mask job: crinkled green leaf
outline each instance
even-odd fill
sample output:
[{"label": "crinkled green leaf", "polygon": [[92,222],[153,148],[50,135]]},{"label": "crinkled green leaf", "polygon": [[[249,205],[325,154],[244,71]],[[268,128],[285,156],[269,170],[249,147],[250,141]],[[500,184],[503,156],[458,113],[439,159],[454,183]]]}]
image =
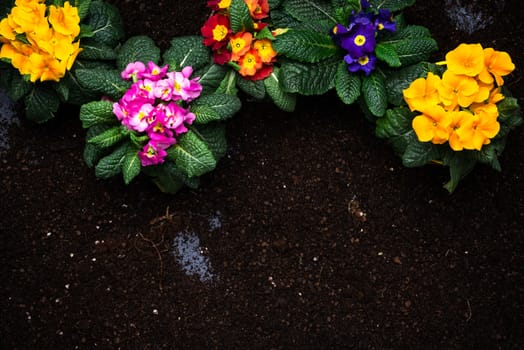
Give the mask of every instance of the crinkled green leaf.
[{"label": "crinkled green leaf", "polygon": [[164,53],[163,58],[164,64],[168,64],[171,70],[175,70],[179,71],[186,66],[191,66],[193,70],[197,70],[206,66],[211,62],[211,55],[209,49],[204,45],[200,36],[185,36],[183,37],[176,37],[172,39],[170,48]]},{"label": "crinkled green leaf", "polygon": [[361,91],[361,79],[359,74],[349,73],[346,62],[341,61],[338,66],[335,81],[335,85],[337,94],[343,103],[347,104],[351,104],[355,102],[360,95]]},{"label": "crinkled green leaf", "polygon": [[113,112],[113,104],[108,101],[104,100],[102,101],[93,101],[83,105],[80,108],[80,119],[82,123],[83,128],[89,128],[97,124],[106,123],[116,123],[117,119]]},{"label": "crinkled green leaf", "polygon": [[285,111],[290,112],[294,111],[296,104],[296,95],[290,93],[283,90],[281,84],[279,80],[280,75],[279,72],[279,68],[275,67],[273,71],[264,81],[265,88],[267,93],[272,100],[276,106]]},{"label": "crinkled green leaf", "polygon": [[89,9],[91,4],[91,0],[69,0],[71,6],[73,6],[77,8],[79,17],[82,22],[89,13]]},{"label": "crinkled green leaf", "polygon": [[376,57],[380,60],[385,62],[386,63],[391,67],[399,67],[401,66],[401,62],[396,51],[395,50],[391,45],[382,43],[377,43],[375,50]]},{"label": "crinkled green leaf", "polygon": [[138,156],[138,149],[133,147],[128,147],[126,153],[122,162],[122,171],[125,184],[129,184],[136,176],[138,176],[141,170],[141,162]]},{"label": "crinkled green leaf", "polygon": [[126,133],[123,132],[122,126],[115,126],[104,131],[100,134],[88,139],[88,143],[94,144],[98,147],[103,148],[107,148],[113,146],[126,137]]},{"label": "crinkled green leaf", "polygon": [[[94,167],[98,161],[103,155],[107,153],[107,149],[104,149],[90,143],[86,143],[84,149],[83,156],[84,160],[88,167]],[[87,140],[103,132],[111,127],[110,125],[102,124],[97,124],[87,130],[86,135]]]},{"label": "crinkled green leaf", "polygon": [[238,78],[238,74],[233,70],[229,70],[224,77],[220,84],[216,90],[217,93],[223,93],[233,95],[237,95],[238,91],[237,87],[236,86],[236,82]]},{"label": "crinkled green leaf", "polygon": [[111,47],[115,47],[124,36],[123,22],[119,12],[116,7],[108,3],[101,1],[92,1],[89,8],[88,23],[91,26],[93,34],[92,39],[100,43],[105,44]]},{"label": "crinkled green leaf", "polygon": [[475,158],[465,151],[459,152],[450,152],[448,157],[443,158],[443,164],[449,166],[450,180],[443,187],[448,190],[449,193],[453,193],[460,181],[473,170],[477,162]]},{"label": "crinkled green leaf", "polygon": [[140,61],[147,65],[151,61],[158,65],[161,57],[160,50],[149,36],[140,35],[129,38],[120,48],[118,51],[117,60],[117,68],[121,71],[123,71],[129,63]]},{"label": "crinkled green leaf", "polygon": [[191,130],[179,137],[176,144],[167,150],[169,158],[174,161],[179,169],[183,171],[185,175],[189,178],[202,175],[214,169],[216,165],[216,161],[211,151],[205,142],[196,134]]},{"label": "crinkled green leaf", "polygon": [[217,64],[213,64],[200,69],[192,74],[200,79],[197,81],[201,84],[203,89],[201,94],[204,95],[214,92],[218,87],[224,78],[226,74],[229,70],[225,67]]},{"label": "crinkled green leaf", "polygon": [[226,130],[225,123],[213,122],[207,124],[198,126],[198,133],[205,142],[213,154],[214,158],[217,160],[221,159],[226,153],[227,149]]},{"label": "crinkled green leaf", "polygon": [[407,108],[403,107],[392,109],[388,109],[385,116],[376,120],[376,126],[375,133],[377,137],[387,139],[388,142],[397,154],[402,155],[404,152],[409,142],[418,142],[411,125],[413,117],[413,113]]},{"label": "crinkled green leaf", "polygon": [[247,4],[242,0],[231,0],[231,3],[229,9],[230,26],[233,33],[236,33],[246,31],[253,31],[254,23],[250,13]]},{"label": "crinkled green leaf", "polygon": [[84,39],[81,46],[83,50],[78,54],[78,59],[97,60],[113,60],[117,57],[116,53],[111,46],[102,43],[92,39]]},{"label": "crinkled green leaf", "polygon": [[283,9],[294,18],[302,22],[308,22],[325,20],[329,20],[332,24],[325,30],[327,31],[338,22],[336,20],[333,16],[333,9],[329,1],[298,0],[286,0],[282,5]]},{"label": "crinkled green leaf", "polygon": [[393,12],[402,10],[408,7],[413,5],[415,2],[415,0],[369,0],[370,5],[376,8],[381,9],[387,9]]},{"label": "crinkled green leaf", "polygon": [[125,92],[130,87],[131,83],[122,79],[119,71],[115,69],[110,70],[94,68],[96,69],[77,69],[75,73],[77,80],[81,86],[88,90],[97,92],[106,95],[115,100],[118,100]]},{"label": "crinkled green leaf", "polygon": [[200,124],[205,124],[214,121],[218,121],[227,119],[233,116],[241,107],[241,102],[239,98],[234,95],[218,93],[202,96],[191,103],[191,112],[196,115],[195,123]]},{"label": "crinkled green leaf", "polygon": [[247,94],[257,99],[263,99],[265,96],[266,92],[263,80],[259,80],[255,81],[244,79],[237,79],[237,85],[240,89],[241,90]]},{"label": "crinkled green leaf", "polygon": [[281,84],[284,90],[293,93],[299,93],[305,95],[319,95],[323,94],[335,86],[335,80],[340,62],[339,58],[332,58],[314,64],[295,62],[287,62],[282,64],[281,70],[279,76],[281,80]]},{"label": "crinkled green leaf", "polygon": [[28,119],[38,123],[42,123],[47,121],[55,116],[55,113],[58,109],[60,104],[60,100],[57,94],[54,90],[45,88],[45,86],[36,86],[24,97],[25,110],[25,114]]},{"label": "crinkled green leaf", "polygon": [[129,148],[129,143],[123,143],[111,153],[100,160],[95,167],[95,173],[96,177],[104,179],[110,178],[122,172],[122,165],[127,152]]},{"label": "crinkled green leaf", "polygon": [[384,78],[378,72],[374,71],[368,76],[363,77],[362,82],[362,95],[367,106],[372,114],[377,117],[381,117],[385,114],[387,106],[387,96]]},{"label": "crinkled green leaf", "polygon": [[289,58],[303,62],[315,63],[335,55],[338,49],[332,39],[329,35],[309,30],[301,30],[291,29],[277,37],[273,44],[274,49],[281,55]]},{"label": "crinkled green leaf", "polygon": [[199,184],[199,181],[198,177],[189,178],[182,173],[176,166],[175,163],[168,159],[161,165],[143,167],[142,171],[147,174],[162,192],[170,194],[174,194],[185,186],[192,188],[197,188]]}]

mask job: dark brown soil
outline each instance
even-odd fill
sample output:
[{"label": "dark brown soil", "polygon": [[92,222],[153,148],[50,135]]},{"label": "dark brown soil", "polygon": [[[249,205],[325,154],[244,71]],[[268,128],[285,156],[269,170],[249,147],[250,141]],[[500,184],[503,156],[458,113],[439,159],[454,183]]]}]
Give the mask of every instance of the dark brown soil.
[{"label": "dark brown soil", "polygon": [[[343,106],[334,95],[314,98],[301,98],[296,113],[285,113],[268,104],[246,102],[241,112],[228,122],[229,151],[215,171],[203,177],[201,187],[196,191],[185,190],[174,196],[163,195],[143,177],[126,187],[121,180],[99,181],[82,160],[84,134],[74,108],[63,107],[58,118],[43,126],[25,122],[10,129],[11,149],[0,156],[0,224],[1,230],[0,349],[524,349],[524,325],[524,127],[511,133],[501,161],[503,173],[480,166],[462,182],[452,196],[440,187],[447,178],[447,171],[437,166],[406,170],[387,145],[374,137],[373,129],[356,107]],[[478,42],[510,53],[518,68],[507,81],[508,85],[524,106],[523,49],[524,21],[519,0],[467,2],[475,10],[483,12],[487,27],[469,34],[446,16],[445,4],[457,1],[419,1],[406,12],[410,23],[428,26],[440,45],[438,59],[461,42]],[[139,0],[113,0],[125,18],[128,35],[148,34],[165,49],[171,37],[197,33],[207,14],[204,0],[143,2]],[[182,232],[197,234],[203,256],[209,260],[213,275],[207,282],[185,273],[173,252],[174,239]]]}]

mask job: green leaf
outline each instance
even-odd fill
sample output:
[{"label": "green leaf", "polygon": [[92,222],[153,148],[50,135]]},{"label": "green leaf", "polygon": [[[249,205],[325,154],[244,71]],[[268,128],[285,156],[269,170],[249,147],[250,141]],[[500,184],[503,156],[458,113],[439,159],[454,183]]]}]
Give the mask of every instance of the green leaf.
[{"label": "green leaf", "polygon": [[122,165],[125,157],[129,148],[129,144],[124,143],[111,153],[101,159],[98,163],[95,168],[95,176],[99,178],[105,179],[109,178],[118,174],[122,171]]},{"label": "green leaf", "polygon": [[238,93],[238,89],[236,87],[236,82],[238,74],[234,71],[233,70],[229,70],[226,74],[225,76],[216,90],[217,93],[223,93],[232,95],[236,95]]},{"label": "green leaf", "polygon": [[381,117],[385,114],[387,106],[387,96],[385,84],[383,77],[378,72],[374,71],[368,76],[364,76],[362,83],[362,93],[365,102],[369,109],[372,114],[377,117]]},{"label": "green leaf", "polygon": [[78,59],[97,60],[113,60],[117,57],[116,53],[111,46],[101,43],[91,39],[82,40],[82,45],[81,43],[82,51],[78,54]]},{"label": "green leaf", "polygon": [[179,71],[187,66],[191,66],[193,70],[197,70],[206,66],[211,62],[211,55],[209,49],[204,45],[200,36],[187,36],[183,37],[176,37],[172,39],[170,48],[164,53],[163,57],[164,63],[169,65],[170,69]]},{"label": "green leaf", "polygon": [[296,97],[294,94],[287,92],[283,90],[279,81],[279,68],[274,67],[273,71],[270,76],[263,80],[267,93],[273,101],[275,105],[284,111],[289,112],[294,111],[296,104]]},{"label": "green leaf", "polygon": [[8,86],[6,87],[8,96],[15,101],[17,101],[23,97],[32,90],[33,86],[30,82],[26,80],[16,71],[12,71],[12,78],[10,81]]},{"label": "green leaf", "polygon": [[105,100],[103,101],[93,101],[89,103],[85,104],[80,107],[80,119],[82,123],[83,128],[89,128],[97,124],[108,123],[116,123],[117,119],[113,112],[113,104],[110,102]]},{"label": "green leaf", "polygon": [[85,89],[107,95],[114,100],[118,100],[125,92],[130,87],[131,83],[122,79],[118,70],[114,69],[110,70],[104,69],[96,69],[77,69],[75,72],[77,80]]},{"label": "green leaf", "polygon": [[146,65],[151,61],[158,65],[161,56],[160,49],[156,46],[154,41],[149,37],[142,35],[129,38],[120,48],[118,51],[117,60],[117,67],[119,71],[123,71],[129,63],[140,61]]},{"label": "green leaf", "polygon": [[141,170],[141,162],[138,156],[138,148],[128,147],[127,151],[122,162],[122,170],[124,181],[126,185],[130,183],[136,176],[138,176]]},{"label": "green leaf", "polygon": [[450,180],[443,187],[448,190],[449,193],[453,193],[460,181],[472,171],[476,164],[476,159],[472,157],[467,153],[463,152],[452,152],[450,156],[444,158],[444,165],[449,165],[450,176]]},{"label": "green leaf", "polygon": [[213,154],[214,158],[217,160],[221,159],[226,153],[227,149],[226,130],[225,123],[214,122],[203,125],[198,125],[198,133],[205,142]]},{"label": "green leaf", "polygon": [[419,142],[415,134],[410,134],[412,135],[403,155],[402,156],[403,165],[407,167],[417,167],[422,166],[427,164],[431,161],[439,158],[439,153],[438,149],[436,145],[430,142]]},{"label": "green leaf", "polygon": [[202,96],[191,103],[191,112],[195,114],[196,118],[195,123],[200,124],[205,124],[214,121],[218,121],[228,119],[241,109],[241,102],[239,98],[234,95],[218,93]]},{"label": "green leaf", "polygon": [[330,26],[324,31],[327,32],[338,22],[332,15],[333,13],[333,9],[330,2],[326,1],[300,0],[286,0],[282,6],[285,11],[294,18],[303,22],[312,22],[326,20],[330,21]]},{"label": "green leaf", "polygon": [[361,79],[358,74],[350,73],[347,68],[347,64],[344,62],[340,62],[338,66],[336,75],[335,80],[335,85],[337,94],[343,103],[347,104],[351,104],[355,102],[360,95],[361,91]]},{"label": "green leaf", "polygon": [[385,62],[391,67],[399,67],[401,66],[401,62],[395,50],[391,45],[383,43],[377,43],[377,44],[375,48],[375,53],[378,59]]},{"label": "green leaf", "polygon": [[376,120],[376,126],[375,133],[378,138],[385,138],[392,147],[397,155],[402,155],[405,151],[409,142],[418,142],[411,125],[414,114],[407,108],[403,107],[392,109],[388,109],[385,116]]},{"label": "green leaf", "polygon": [[201,95],[205,95],[214,92],[218,87],[224,78],[226,74],[229,70],[225,67],[221,65],[213,64],[194,72],[193,76],[199,77],[198,82],[202,85],[203,89]]},{"label": "green leaf", "polygon": [[168,149],[167,151],[169,158],[175,162],[178,168],[182,170],[187,177],[192,178],[190,177],[200,176],[214,169],[216,165],[216,161],[211,151],[204,141],[191,130],[179,137],[176,144]]},{"label": "green leaf", "polygon": [[337,23],[340,23],[346,26],[348,25],[350,15],[354,12],[359,12],[361,8],[360,4],[360,0],[332,0],[332,7],[335,9],[334,12]]},{"label": "green leaf", "polygon": [[[75,75],[76,69],[66,72],[65,76],[61,79],[59,85],[64,85],[64,87],[67,87],[68,92],[67,97],[65,101],[70,104],[79,106],[83,104],[100,98],[100,94],[93,91],[90,91],[80,85]],[[77,63],[81,61],[76,61]]]},{"label": "green leaf", "polygon": [[199,184],[198,178],[189,178],[180,171],[173,162],[166,160],[163,164],[155,166],[149,166],[142,168],[142,172],[146,173],[162,192],[170,194],[174,194],[186,185],[191,188],[197,188]]},{"label": "green leaf", "polygon": [[70,93],[69,87],[62,78],[61,78],[59,82],[52,82],[51,84],[53,88],[56,92],[61,102],[62,101],[67,101],[69,98],[69,91]]},{"label": "green leaf", "polygon": [[299,93],[305,95],[321,95],[331,89],[335,86],[335,81],[340,61],[337,56],[336,58],[329,59],[313,64],[294,62],[290,62],[282,63],[281,70],[279,76],[281,80],[281,85],[285,91],[293,93]]},{"label": "green leaf", "polygon": [[393,12],[402,10],[408,7],[413,5],[415,2],[415,0],[370,0],[369,2],[371,6],[372,6],[378,9],[387,9]]},{"label": "green leaf", "polygon": [[254,27],[253,19],[252,18],[247,5],[243,0],[232,0],[230,6],[229,10],[230,26],[233,33],[236,33],[244,31],[252,31]]},{"label": "green leaf", "polygon": [[237,85],[240,89],[241,90],[247,94],[257,99],[263,99],[265,96],[266,92],[263,80],[260,80],[254,81],[241,78],[242,79],[237,79]]},{"label": "green leaf", "polygon": [[[88,167],[92,168],[104,154],[106,150],[105,150],[94,145],[86,142],[84,150],[83,155],[84,160]],[[101,124],[97,124],[87,130],[86,135],[86,139],[89,139],[97,135],[110,128],[110,126]]]},{"label": "green leaf", "polygon": [[26,117],[30,120],[38,123],[42,123],[47,121],[55,116],[54,114],[58,109],[60,104],[60,100],[57,94],[54,90],[45,88],[45,86],[36,86],[24,97],[25,111]]},{"label": "green leaf", "polygon": [[92,38],[93,40],[111,47],[115,47],[124,36],[123,21],[116,7],[103,1],[92,1],[89,8],[88,24],[92,29],[93,34]]},{"label": "green leaf", "polygon": [[289,58],[303,62],[315,63],[332,56],[339,50],[329,35],[307,30],[299,30],[291,29],[277,37],[273,44],[274,49],[281,55]]},{"label": "green leaf", "polygon": [[89,139],[88,138],[88,143],[94,144],[98,147],[102,148],[106,148],[110,147],[114,145],[120,141],[125,138],[126,134],[122,130],[122,126],[116,126],[102,132],[102,133],[95,136]]},{"label": "green leaf", "polygon": [[516,98],[510,97],[508,91],[503,91],[506,97],[502,101],[497,104],[497,108],[499,112],[498,120],[501,128],[496,138],[502,138],[506,136],[511,130],[523,123],[522,114],[521,110],[519,106]]}]

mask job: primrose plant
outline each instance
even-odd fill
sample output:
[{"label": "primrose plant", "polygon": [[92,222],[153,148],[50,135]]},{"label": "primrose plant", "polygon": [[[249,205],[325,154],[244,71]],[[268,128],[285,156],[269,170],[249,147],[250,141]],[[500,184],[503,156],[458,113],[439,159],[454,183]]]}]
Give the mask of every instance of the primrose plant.
[{"label": "primrose plant", "polygon": [[126,185],[142,173],[152,179],[161,190],[168,193],[174,193],[184,186],[197,187],[201,175],[214,169],[218,161],[226,152],[225,128],[222,121],[230,117],[240,109],[240,101],[236,96],[217,91],[223,75],[212,62],[209,52],[203,45],[199,37],[182,37],[173,39],[171,48],[163,54],[164,64],[159,64],[161,57],[160,51],[148,36],[136,36],[126,41],[119,50],[117,60],[117,70],[88,70],[80,72],[83,84],[97,88],[106,97],[99,101],[93,101],[83,105],[80,110],[80,119],[87,130],[87,143],[84,153],[84,158],[89,166],[94,166],[97,177],[106,178],[122,173]]},{"label": "primrose plant", "polygon": [[406,24],[401,10],[412,5],[415,0],[338,0],[322,2],[307,0],[283,0],[279,12],[272,15],[276,26],[288,28],[285,32],[275,38],[273,45],[275,49],[283,59],[279,73],[279,79],[285,92],[307,95],[321,95],[334,88],[342,102],[349,104],[359,102],[367,116],[371,119],[385,115],[388,104],[388,97],[386,83],[391,72],[427,59],[431,53],[437,49],[437,44],[425,27]]},{"label": "primrose plant", "polygon": [[53,118],[61,103],[68,103],[78,105],[100,97],[91,89],[79,83],[76,70],[97,67],[113,67],[116,56],[115,47],[119,45],[124,37],[122,19],[114,6],[98,0],[73,0],[69,1],[57,0],[1,0],[0,5],[0,85],[14,101],[20,101],[24,105],[26,118],[41,123]]}]

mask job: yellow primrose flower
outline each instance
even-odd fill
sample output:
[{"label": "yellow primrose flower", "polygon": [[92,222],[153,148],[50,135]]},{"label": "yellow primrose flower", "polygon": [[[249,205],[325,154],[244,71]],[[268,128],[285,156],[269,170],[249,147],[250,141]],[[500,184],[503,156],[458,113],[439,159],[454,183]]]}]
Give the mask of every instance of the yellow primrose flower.
[{"label": "yellow primrose flower", "polygon": [[220,0],[217,4],[218,9],[227,9],[229,8],[231,4],[231,0]]},{"label": "yellow primrose flower", "polygon": [[500,130],[500,125],[497,120],[498,116],[498,110],[495,104],[487,104],[476,109],[474,113],[474,118],[469,121],[467,126],[466,124],[461,132],[464,132],[463,139],[468,140],[464,144],[464,149],[481,150],[482,146],[490,143],[492,138],[496,136]]},{"label": "yellow primrose flower", "polygon": [[408,88],[403,90],[403,96],[411,111],[417,110],[421,112],[431,106],[439,104],[440,100],[437,87],[440,83],[440,77],[430,72],[429,72],[426,78],[419,78],[413,81]]},{"label": "yellow primrose flower", "polygon": [[11,11],[11,20],[18,26],[14,28],[17,33],[26,33],[43,30],[43,28],[48,28],[48,22],[45,16],[46,8],[46,4],[35,3],[31,6],[23,7],[14,7]]},{"label": "yellow primrose flower", "polygon": [[9,14],[9,16],[5,18],[0,21],[0,42],[6,43],[10,41],[16,40],[16,34]]},{"label": "yellow primrose flower", "polygon": [[477,82],[474,78],[464,75],[459,75],[452,73],[449,69],[442,74],[441,84],[438,85],[439,94],[441,101],[447,110],[453,110],[457,108],[457,106],[466,107],[475,101],[479,92],[479,86]]},{"label": "yellow primrose flower", "polygon": [[423,114],[414,118],[412,122],[412,126],[420,142],[426,142],[431,141],[432,143],[439,144],[445,143],[448,139],[449,133],[449,126],[451,122],[451,115],[438,105],[433,105],[426,108]]},{"label": "yellow primrose flower", "polygon": [[80,32],[80,25],[79,27],[80,19],[78,13],[78,9],[70,5],[69,1],[66,1],[63,7],[49,6],[49,14],[48,18],[49,22],[54,30],[59,33],[66,35],[70,35],[74,38],[78,36]]},{"label": "yellow primrose flower", "polygon": [[485,66],[487,71],[493,75],[498,86],[502,86],[504,83],[502,76],[508,75],[515,69],[515,65],[513,63],[509,54],[505,52],[501,51],[496,51],[491,48],[487,48],[484,50],[485,62]]},{"label": "yellow primrose flower", "polygon": [[256,40],[253,46],[257,51],[263,63],[271,63],[276,56],[277,54],[275,50],[273,48],[271,41],[268,39],[263,39],[259,40]]},{"label": "yellow primrose flower", "polygon": [[65,58],[66,65],[66,69],[69,71],[72,67],[72,66],[78,55],[83,49],[79,47],[81,43],[77,42],[73,44],[74,51],[73,49],[73,51],[69,53],[69,57],[66,60]]},{"label": "yellow primrose flower", "polygon": [[472,134],[471,130],[473,127],[473,123],[475,119],[474,115],[469,112],[465,111],[453,111],[448,113],[450,114],[452,119],[451,123],[448,128],[449,132],[449,137],[448,141],[451,148],[455,151],[462,151],[466,146],[470,146],[472,143]]},{"label": "yellow primrose flower", "polygon": [[60,62],[50,55],[44,54],[32,53],[29,58],[28,64],[30,64],[29,71],[30,69],[30,80],[35,83],[37,80],[44,81],[50,80],[59,81],[60,78],[64,76],[65,72],[65,63]]},{"label": "yellow primrose flower", "polygon": [[484,52],[482,46],[479,44],[465,44],[461,44],[455,49],[447,53],[445,57],[445,63],[447,64],[447,68],[455,74],[460,75],[466,75],[472,77],[478,75],[484,68]]}]

